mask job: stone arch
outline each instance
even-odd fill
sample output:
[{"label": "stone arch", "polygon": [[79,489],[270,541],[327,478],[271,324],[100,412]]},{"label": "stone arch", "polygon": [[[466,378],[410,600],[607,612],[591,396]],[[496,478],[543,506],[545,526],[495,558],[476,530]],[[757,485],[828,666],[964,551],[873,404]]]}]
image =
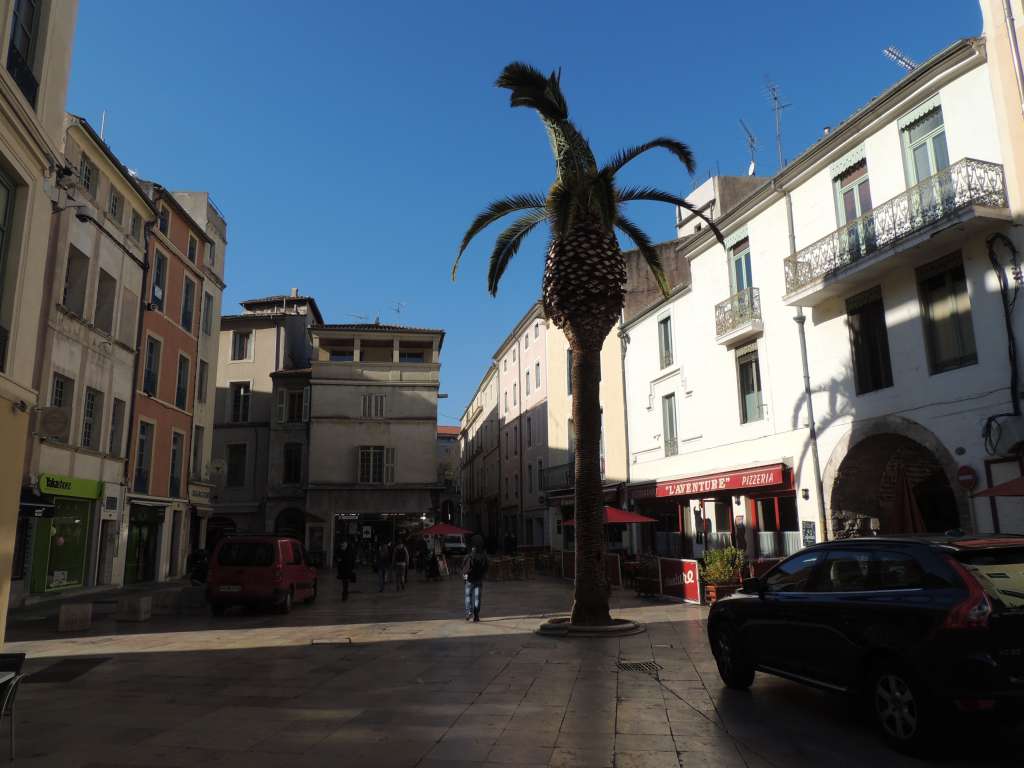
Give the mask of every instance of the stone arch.
[{"label": "stone arch", "polygon": [[301,541],[305,542],[305,527],[306,523],[304,510],[292,507],[289,507],[279,512],[275,519],[274,530],[275,534],[293,537]]},{"label": "stone arch", "polygon": [[[864,531],[867,516],[885,518],[893,496],[897,473],[903,468],[928,524],[936,533],[943,521],[951,528],[971,529],[968,499],[956,480],[957,464],[952,454],[932,432],[913,420],[897,416],[884,416],[855,423],[834,448],[822,475],[830,537],[841,537]],[[883,532],[892,525],[883,520]]]}]

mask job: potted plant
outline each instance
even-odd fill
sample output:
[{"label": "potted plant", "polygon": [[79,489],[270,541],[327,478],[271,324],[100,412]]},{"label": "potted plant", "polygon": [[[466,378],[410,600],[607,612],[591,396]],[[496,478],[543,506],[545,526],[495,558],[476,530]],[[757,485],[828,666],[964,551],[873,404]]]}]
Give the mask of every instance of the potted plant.
[{"label": "potted plant", "polygon": [[725,548],[710,550],[705,553],[702,574],[705,585],[705,593],[708,604],[713,604],[718,600],[734,593],[741,587],[740,573],[744,563],[745,557],[743,550],[730,546]]}]

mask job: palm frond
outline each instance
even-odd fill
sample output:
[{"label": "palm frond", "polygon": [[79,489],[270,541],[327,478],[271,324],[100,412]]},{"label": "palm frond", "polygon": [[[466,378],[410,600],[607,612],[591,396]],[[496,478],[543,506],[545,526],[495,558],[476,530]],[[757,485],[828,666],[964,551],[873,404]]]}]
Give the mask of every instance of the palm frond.
[{"label": "palm frond", "polygon": [[634,242],[654,276],[664,296],[668,296],[670,292],[670,286],[658,253],[647,234],[632,222],[620,214],[617,218],[615,225]]},{"label": "palm frond", "polygon": [[689,173],[694,173],[695,165],[692,153],[688,146],[677,140],[667,137],[659,137],[643,144],[631,147],[619,152],[604,166],[603,171],[608,171],[613,175],[629,162],[650,150],[656,148],[662,148],[667,150],[677,157],[684,165]]},{"label": "palm frond", "polygon": [[568,119],[568,107],[560,86],[560,72],[553,72],[548,77],[534,67],[523,62],[513,62],[505,67],[496,81],[497,86],[511,91],[510,103],[513,107],[524,106],[533,108],[546,118],[556,121]]},{"label": "palm frond", "polygon": [[691,212],[706,223],[720,243],[724,246],[724,239],[720,230],[707,215],[683,198],[651,187],[627,187],[618,191],[617,198],[619,203],[635,201],[649,201],[662,202],[681,207]]},{"label": "palm frond", "polygon": [[557,237],[563,237],[567,235],[572,226],[577,199],[573,189],[559,180],[552,187],[548,196],[547,205],[551,218],[553,235]]},{"label": "palm frond", "polygon": [[515,211],[535,209],[543,209],[546,205],[546,201],[542,196],[534,194],[521,194],[507,197],[493,202],[475,218],[463,238],[451,272],[453,281],[461,258],[473,237],[493,222]]},{"label": "palm frond", "polygon": [[602,224],[609,231],[613,228],[618,212],[617,192],[615,187],[613,174],[601,172],[596,175],[590,189],[592,208],[597,211]]},{"label": "palm frond", "polygon": [[498,236],[490,260],[488,275],[488,289],[492,296],[496,295],[499,282],[511,259],[518,251],[524,239],[536,226],[549,218],[551,214],[546,210],[528,213],[519,218]]}]

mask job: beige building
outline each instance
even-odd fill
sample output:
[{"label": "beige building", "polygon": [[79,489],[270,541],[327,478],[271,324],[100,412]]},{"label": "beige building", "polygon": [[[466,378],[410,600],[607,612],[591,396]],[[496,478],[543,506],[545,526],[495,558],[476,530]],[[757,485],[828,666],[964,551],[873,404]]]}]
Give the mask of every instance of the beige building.
[{"label": "beige building", "polygon": [[213,496],[216,490],[211,471],[215,415],[215,396],[219,358],[221,305],[225,284],[224,280],[227,244],[227,227],[226,220],[207,192],[174,192],[173,196],[205,232],[209,239],[203,264],[203,281],[200,293],[200,329],[193,415],[193,429],[188,486],[188,496],[190,504],[189,541],[188,552],[205,544],[205,529],[213,510]]},{"label": "beige building", "polygon": [[443,486],[438,480],[437,447],[437,407],[443,330],[376,324],[317,325],[310,329],[314,351],[310,377],[309,453],[306,512],[310,519],[327,522],[329,543],[334,541],[335,530],[351,534],[364,530],[361,526],[377,527],[379,536],[390,536],[398,524],[432,514]]},{"label": "beige building", "polygon": [[122,584],[128,521],[125,511],[126,437],[130,418],[145,259],[145,234],[156,213],[144,190],[84,119],[68,114],[63,151],[67,166],[78,170],[76,182],[63,188],[53,218],[44,289],[45,327],[38,346],[34,383],[42,402],[64,415],[60,431],[39,421],[28,444],[26,459],[27,481],[22,491],[22,513],[19,522],[12,605],[24,598],[94,586]]},{"label": "beige building", "polygon": [[460,525],[488,536],[498,531],[500,495],[499,490],[501,472],[499,446],[500,422],[497,366],[491,364],[461,417],[460,424],[459,464],[463,514]]},{"label": "beige building", "polygon": [[[272,482],[271,427],[274,420],[281,420],[276,407],[274,373],[309,368],[311,350],[308,330],[311,326],[323,324],[315,299],[299,295],[294,288],[289,296],[274,296],[242,302],[243,314],[222,316],[219,340],[211,480],[215,483],[214,515],[208,522],[207,547],[224,531],[260,532],[275,529],[277,511],[268,505],[268,493]],[[290,419],[295,406],[288,406],[283,418]],[[301,420],[304,405],[300,402],[297,408]]]},{"label": "beige building", "polygon": [[74,171],[65,167],[61,151],[65,115],[64,111],[77,6],[76,0],[45,4],[43,13],[29,17],[24,3],[2,0],[0,8],[0,56],[6,64],[0,76],[0,291],[0,398],[11,407],[0,408],[0,431],[5,437],[0,454],[0,593],[0,638],[5,628],[18,523],[20,490],[30,479],[25,476],[25,457],[34,410],[40,399],[36,378],[37,348],[43,318],[41,314],[53,205],[63,197],[58,185],[73,183]]}]

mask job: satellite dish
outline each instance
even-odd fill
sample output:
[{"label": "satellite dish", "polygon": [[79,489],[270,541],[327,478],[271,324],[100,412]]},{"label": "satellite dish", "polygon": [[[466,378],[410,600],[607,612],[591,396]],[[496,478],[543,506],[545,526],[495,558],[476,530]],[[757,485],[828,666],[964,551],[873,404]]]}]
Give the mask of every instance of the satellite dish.
[{"label": "satellite dish", "polygon": [[226,460],[219,458],[212,461],[209,466],[210,473],[216,475],[222,475],[226,470]]},{"label": "satellite dish", "polygon": [[54,407],[42,407],[37,410],[36,427],[36,433],[42,437],[51,438],[67,438],[70,424],[69,416],[62,408]]}]

